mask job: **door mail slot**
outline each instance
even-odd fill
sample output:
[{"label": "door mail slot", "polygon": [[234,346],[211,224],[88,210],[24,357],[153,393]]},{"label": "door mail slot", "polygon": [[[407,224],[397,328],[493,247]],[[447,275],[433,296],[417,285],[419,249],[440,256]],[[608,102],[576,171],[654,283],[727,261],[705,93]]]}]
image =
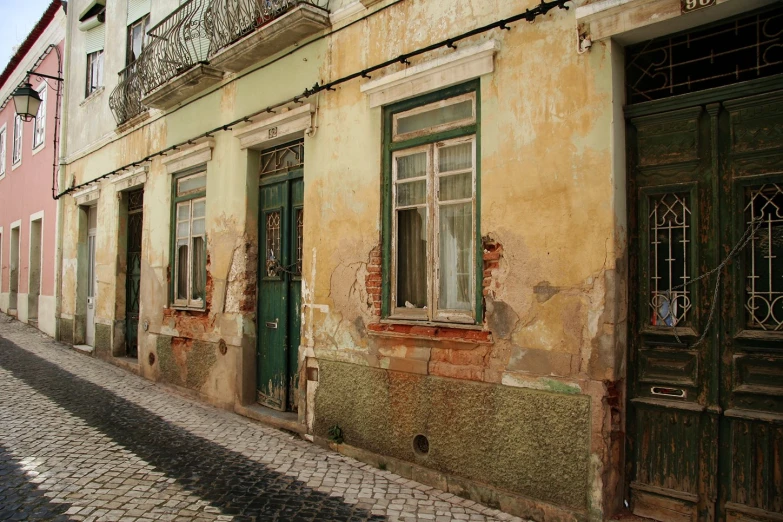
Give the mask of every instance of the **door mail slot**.
[{"label": "door mail slot", "polygon": [[277,329],[278,327],[278,321],[277,319],[273,322],[267,322],[265,323],[267,328],[273,329]]}]

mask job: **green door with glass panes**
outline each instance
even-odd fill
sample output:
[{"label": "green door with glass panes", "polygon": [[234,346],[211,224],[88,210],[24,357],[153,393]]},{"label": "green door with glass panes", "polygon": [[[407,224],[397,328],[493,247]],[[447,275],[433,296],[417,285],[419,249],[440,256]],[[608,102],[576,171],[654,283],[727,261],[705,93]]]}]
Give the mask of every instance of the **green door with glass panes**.
[{"label": "green door with glass panes", "polygon": [[301,314],[301,283],[304,180],[301,167],[263,178],[260,188],[259,243],[259,279],[257,377],[258,403],[280,410],[296,411],[298,402],[296,391],[298,387],[298,351],[300,340]]}]

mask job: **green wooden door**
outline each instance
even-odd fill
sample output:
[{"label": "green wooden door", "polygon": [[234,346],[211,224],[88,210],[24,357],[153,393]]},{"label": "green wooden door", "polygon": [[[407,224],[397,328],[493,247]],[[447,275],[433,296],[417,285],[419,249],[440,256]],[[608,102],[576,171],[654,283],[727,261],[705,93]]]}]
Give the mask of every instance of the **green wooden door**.
[{"label": "green wooden door", "polygon": [[[688,106],[651,114],[651,104],[628,119],[630,296],[629,315],[629,396],[628,423],[629,495],[633,513],[663,521],[783,521],[783,91],[734,100],[727,89],[724,100]],[[723,269],[698,280],[720,265],[736,247],[739,253]],[[666,100],[659,107],[673,106]]]},{"label": "green wooden door", "polygon": [[298,351],[300,340],[301,275],[303,215],[303,190],[302,169],[297,169],[282,177],[276,176],[262,182],[260,189],[259,242],[259,278],[257,379],[258,399],[261,404],[280,410],[296,410],[298,401],[295,392],[298,388]]}]

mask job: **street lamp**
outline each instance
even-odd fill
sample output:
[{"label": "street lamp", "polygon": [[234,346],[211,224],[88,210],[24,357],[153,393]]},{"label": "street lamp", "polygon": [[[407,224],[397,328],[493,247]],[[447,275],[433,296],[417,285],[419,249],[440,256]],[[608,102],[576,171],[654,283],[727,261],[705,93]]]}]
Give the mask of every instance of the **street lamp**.
[{"label": "street lamp", "polygon": [[13,99],[16,112],[22,120],[28,122],[33,120],[36,116],[40,105],[42,101],[38,93],[28,81],[25,84],[17,88],[13,93]]}]

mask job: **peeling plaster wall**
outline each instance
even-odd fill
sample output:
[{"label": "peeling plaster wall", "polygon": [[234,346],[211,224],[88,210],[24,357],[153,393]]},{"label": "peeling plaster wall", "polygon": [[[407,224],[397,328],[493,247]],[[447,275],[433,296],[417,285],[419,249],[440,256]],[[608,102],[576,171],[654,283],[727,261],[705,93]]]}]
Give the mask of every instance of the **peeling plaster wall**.
[{"label": "peeling plaster wall", "polygon": [[[612,146],[614,118],[623,116],[613,111],[613,69],[623,62],[605,43],[596,43],[589,54],[576,54],[573,13],[554,11],[537,22],[477,37],[459,46],[494,38],[501,42],[494,73],[481,78],[481,234],[501,247],[502,254],[485,256],[485,330],[491,332],[492,344],[439,341],[413,333],[390,339],[368,333],[367,325],[377,322],[371,259],[380,241],[382,109],[371,109],[357,82],[348,83],[322,99],[318,135],[308,144],[305,174],[306,239],[303,343],[320,364],[321,380],[315,400],[315,423],[332,418],[357,445],[382,454],[397,454],[398,440],[390,441],[381,433],[404,431],[404,422],[395,412],[374,431],[350,412],[358,404],[404,400],[395,389],[380,387],[368,400],[361,385],[337,391],[328,387],[350,385],[329,380],[330,361],[353,363],[357,380],[369,372],[362,365],[389,370],[385,379],[398,379],[397,373],[416,375],[419,379],[439,379],[455,393],[464,380],[545,391],[541,410],[548,411],[560,396],[579,396],[591,405],[577,414],[591,428],[570,443],[588,445],[590,452],[581,456],[585,502],[572,505],[585,516],[599,520],[620,501],[618,484],[622,462],[620,425],[611,418],[619,416],[624,373],[625,245],[624,170],[615,158],[623,141]],[[441,3],[406,1],[334,36],[322,75],[333,79],[445,37],[524,11],[536,4],[529,1]],[[543,502],[564,505],[553,496],[527,492]],[[493,460],[497,453],[487,447],[481,455]],[[490,477],[485,480],[499,487],[509,487]],[[507,466],[523,465],[522,456]],[[530,422],[523,414],[515,421]],[[414,64],[431,58],[415,58]]]},{"label": "peeling plaster wall", "polygon": [[[348,442],[408,461],[410,432],[428,429],[427,419],[449,415],[431,393],[463,396],[462,409],[476,408],[476,394],[508,399],[503,407],[480,408],[476,418],[493,425],[465,463],[453,456],[423,465],[526,495],[543,506],[536,519],[547,519],[548,505],[568,509],[582,519],[600,520],[619,500],[622,454],[621,413],[625,344],[625,223],[623,162],[618,160],[624,138],[612,131],[623,123],[615,71],[622,63],[621,52],[597,41],[588,55],[576,55],[573,11],[554,11],[534,24],[521,23],[461,42],[460,46],[496,39],[500,45],[493,74],[481,77],[481,233],[484,238],[484,317],[480,328],[440,338],[434,328],[407,327],[404,335],[389,338],[372,328],[379,323],[382,110],[370,107],[357,79],[308,100],[318,106],[317,129],[305,138],[305,206],[301,367],[320,368],[321,384],[301,378],[299,417],[322,436],[334,422],[342,426]],[[206,311],[175,311],[167,305],[170,280],[171,175],[159,157],[149,162],[145,186],[141,304],[139,362],[141,375],[193,391],[204,399],[226,407],[255,400],[258,153],[241,150],[231,132],[218,132],[207,168],[208,293]],[[66,165],[64,180],[82,183],[166,147],[301,93],[307,87],[341,77],[433,42],[524,11],[538,3],[530,0],[470,0],[463,2],[404,0],[326,38],[302,47],[256,71],[230,78],[193,102],[122,130],[110,143]],[[98,239],[98,321],[106,325],[123,319],[116,298],[123,262],[117,259],[119,204],[117,189],[108,181],[100,183]],[[61,335],[76,341],[83,332],[84,311],[79,306],[79,274],[85,258],[78,241],[63,242]],[[575,485],[567,496],[540,471],[545,463],[554,464],[568,454],[567,479]],[[62,201],[64,237],[79,238],[84,223],[78,208],[69,196]],[[497,455],[524,435],[529,424],[553,433],[546,441]],[[69,105],[73,143],[85,146],[92,138],[83,134],[89,113]],[[443,440],[449,430],[435,430],[432,444],[463,452],[465,442]],[[454,416],[454,433],[468,433],[472,426],[463,412]],[[369,426],[357,412],[371,413],[383,421]],[[404,393],[385,382],[416,382]],[[439,50],[411,61],[417,63],[452,52]],[[480,466],[479,462],[497,462],[497,477]],[[407,402],[425,408],[404,415]],[[538,407],[515,409],[529,399]],[[400,63],[384,73],[403,69]]]}]

